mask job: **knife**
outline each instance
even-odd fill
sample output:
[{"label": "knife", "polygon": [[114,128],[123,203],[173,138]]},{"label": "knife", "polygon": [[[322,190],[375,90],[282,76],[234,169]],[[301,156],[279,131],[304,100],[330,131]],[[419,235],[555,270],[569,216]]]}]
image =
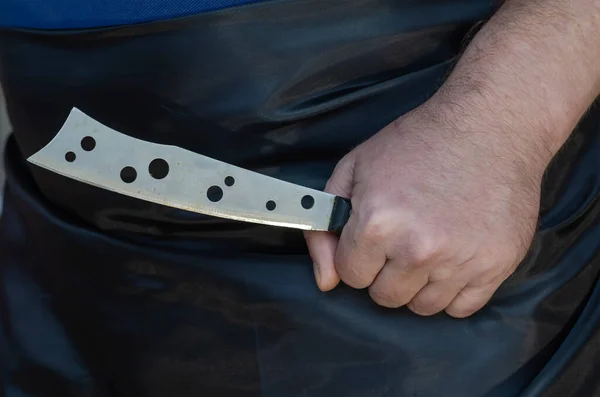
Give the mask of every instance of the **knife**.
[{"label": "knife", "polygon": [[305,230],[326,231],[340,234],[351,213],[350,200],[329,193],[295,184],[245,169],[175,146],[154,143],[134,138],[119,132],[95,120],[77,108],[73,108],[57,135],[43,148],[28,158],[28,162],[66,177],[101,188],[138,199],[192,212],[240,221]]}]

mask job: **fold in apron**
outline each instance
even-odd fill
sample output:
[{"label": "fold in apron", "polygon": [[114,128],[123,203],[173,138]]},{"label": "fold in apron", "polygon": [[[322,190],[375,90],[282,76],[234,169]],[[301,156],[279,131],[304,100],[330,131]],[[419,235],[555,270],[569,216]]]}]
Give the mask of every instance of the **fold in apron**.
[{"label": "fold in apron", "polygon": [[192,214],[115,194],[53,174],[23,160],[52,140],[73,106],[121,132],[150,141],[176,145],[223,161],[301,185],[322,189],[340,157],[396,118],[425,101],[441,83],[476,27],[493,12],[489,1],[300,0],[267,2],[161,22],[85,30],[45,31],[6,29],[0,33],[0,72],[15,133],[6,146],[7,186],[0,232],[0,379],[6,396],[282,397],[477,396],[600,396],[600,349],[599,255],[600,109],[593,107],[549,169],[542,200],[542,220],[531,253],[482,311],[462,321],[445,316],[419,317],[404,308],[393,310],[377,307],[365,292],[341,286],[329,293],[318,292],[301,232]]}]

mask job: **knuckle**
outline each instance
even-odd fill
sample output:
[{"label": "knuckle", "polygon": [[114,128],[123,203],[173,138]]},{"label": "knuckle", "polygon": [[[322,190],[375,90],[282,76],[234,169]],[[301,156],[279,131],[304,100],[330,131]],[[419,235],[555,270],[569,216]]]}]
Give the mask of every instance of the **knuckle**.
[{"label": "knuckle", "polygon": [[371,281],[365,273],[360,271],[354,266],[353,266],[343,269],[345,270],[338,270],[338,274],[341,281],[342,281],[349,286],[356,289],[362,289],[367,287],[370,285]]},{"label": "knuckle", "polygon": [[502,261],[490,260],[486,265],[482,266],[481,273],[477,280],[480,284],[484,285],[495,286],[500,284],[504,279],[512,274],[516,266],[509,262]]},{"label": "knuckle", "polygon": [[439,299],[434,299],[427,297],[417,297],[409,304],[409,308],[416,314],[424,316],[428,316],[436,314],[442,311],[445,307],[444,302]]},{"label": "knuckle", "polygon": [[377,304],[384,307],[391,308],[397,308],[405,305],[408,302],[404,302],[402,298],[397,296],[394,292],[388,289],[375,287],[369,289],[369,294],[372,300]]},{"label": "knuckle", "polygon": [[429,279],[431,282],[442,281],[452,279],[452,278],[456,271],[452,266],[447,265],[445,266],[435,266],[430,270]]},{"label": "knuckle", "polygon": [[336,270],[341,281],[342,281],[349,286],[356,289],[360,289],[368,287],[372,281],[369,275],[368,269],[365,268],[355,261],[345,260],[336,260]]},{"label": "knuckle", "polygon": [[386,238],[389,234],[389,217],[386,216],[383,211],[373,209],[369,209],[363,212],[363,222],[361,234],[361,238],[368,242],[378,242]]},{"label": "knuckle", "polygon": [[447,314],[455,318],[465,318],[471,316],[483,307],[485,303],[483,303],[477,299],[469,299],[463,298],[449,305],[445,310]]},{"label": "knuckle", "polygon": [[325,187],[325,191],[344,196],[348,196],[350,193],[350,186],[349,181],[351,181],[354,170],[354,163],[351,156],[346,156],[339,161],[327,181]]},{"label": "knuckle", "polygon": [[328,192],[338,195],[347,195],[347,189],[345,189],[344,184],[344,180],[336,175],[334,175],[327,180],[325,188],[325,191]]},{"label": "knuckle", "polygon": [[414,263],[424,263],[435,257],[440,251],[442,245],[440,239],[435,234],[428,232],[412,231],[414,232],[409,233],[408,244],[408,250],[407,254],[410,261]]}]

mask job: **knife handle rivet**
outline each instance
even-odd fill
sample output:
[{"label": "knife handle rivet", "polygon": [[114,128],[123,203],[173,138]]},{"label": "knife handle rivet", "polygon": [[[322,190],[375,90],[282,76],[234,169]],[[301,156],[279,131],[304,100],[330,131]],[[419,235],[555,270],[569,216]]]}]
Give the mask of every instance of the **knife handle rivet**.
[{"label": "knife handle rivet", "polygon": [[137,172],[134,167],[129,166],[122,168],[120,175],[122,181],[126,183],[131,183],[135,181],[137,177]]},{"label": "knife handle rivet", "polygon": [[229,187],[233,186],[235,182],[235,179],[231,176],[227,176],[224,181],[225,185]]},{"label": "knife handle rivet", "polygon": [[315,201],[313,197],[310,195],[304,195],[301,200],[301,204],[304,209],[311,209],[314,205]]},{"label": "knife handle rivet", "polygon": [[163,179],[168,175],[169,171],[169,166],[168,162],[161,158],[157,158],[152,160],[149,165],[148,170],[151,176],[156,179]]},{"label": "knife handle rivet", "polygon": [[213,185],[207,191],[207,198],[212,202],[217,202],[221,200],[223,196],[223,191],[219,186]]},{"label": "knife handle rivet", "polygon": [[276,204],[275,201],[271,200],[267,202],[266,205],[267,210],[272,211],[276,208]]},{"label": "knife handle rivet", "polygon": [[76,154],[74,152],[70,151],[65,154],[65,159],[66,161],[71,163],[75,161],[76,157]]},{"label": "knife handle rivet", "polygon": [[95,146],[96,146],[96,142],[94,138],[90,136],[85,136],[81,141],[81,145],[82,149],[89,152],[90,151],[94,150]]}]

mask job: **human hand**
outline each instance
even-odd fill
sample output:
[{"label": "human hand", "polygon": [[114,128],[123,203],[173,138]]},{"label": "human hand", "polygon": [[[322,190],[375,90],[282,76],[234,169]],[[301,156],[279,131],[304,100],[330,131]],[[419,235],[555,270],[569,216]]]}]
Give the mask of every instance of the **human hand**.
[{"label": "human hand", "polygon": [[455,318],[469,316],[482,307],[525,256],[535,231],[539,209],[541,180],[548,164],[567,139],[581,118],[600,93],[599,5],[597,1],[566,2],[557,0],[542,2],[507,0],[470,41],[442,86],[429,101],[385,128],[343,158],[325,187],[328,192],[352,199],[353,212],[340,237],[320,232],[306,232],[306,240],[315,265],[317,282],[322,291],[334,288],[340,280],[354,288],[367,288],[375,301],[383,306],[398,307],[405,305],[418,314],[430,315],[444,310]]},{"label": "human hand", "polygon": [[477,112],[468,113],[431,101],[402,117],[353,150],[340,161],[327,184],[325,191],[352,199],[353,212],[345,228],[339,237],[323,232],[305,232],[307,244],[315,265],[315,274],[319,288],[325,291],[334,288],[340,280],[357,289],[367,288],[373,300],[382,306],[395,308],[405,305],[419,315],[431,315],[445,310],[450,316],[463,318],[472,314],[484,306],[504,280],[509,277],[526,254],[537,225],[541,179],[550,158],[533,143],[523,139],[522,131],[511,131],[510,127],[490,118],[487,123]]}]

